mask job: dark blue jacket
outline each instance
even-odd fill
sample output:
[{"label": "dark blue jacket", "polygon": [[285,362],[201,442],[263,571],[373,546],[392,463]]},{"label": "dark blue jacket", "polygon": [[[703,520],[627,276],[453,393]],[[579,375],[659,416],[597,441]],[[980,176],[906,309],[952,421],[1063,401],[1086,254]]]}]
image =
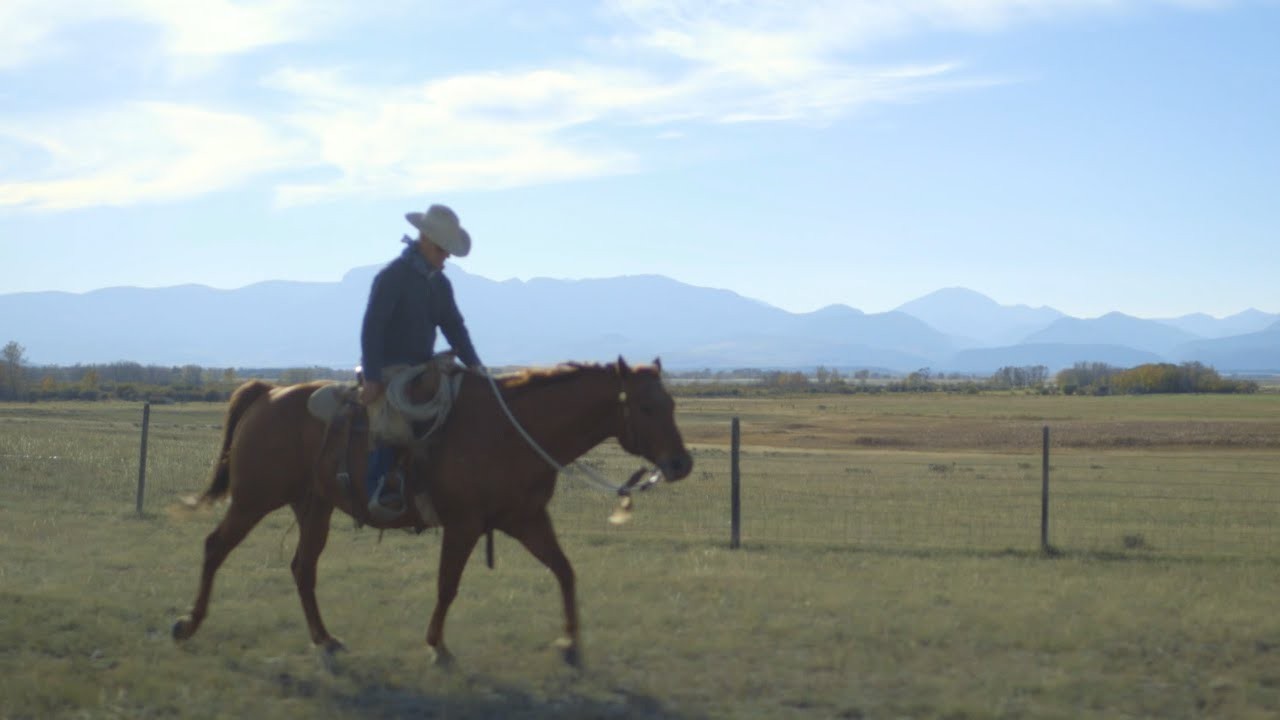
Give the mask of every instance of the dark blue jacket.
[{"label": "dark blue jacket", "polygon": [[457,308],[451,284],[442,271],[431,266],[418,252],[416,242],[405,238],[408,247],[376,276],[372,284],[361,332],[362,364],[365,377],[372,381],[383,382],[382,373],[387,366],[399,364],[415,365],[427,362],[433,355],[437,326],[441,330],[458,358],[469,367],[479,367],[480,363],[462,316]]}]

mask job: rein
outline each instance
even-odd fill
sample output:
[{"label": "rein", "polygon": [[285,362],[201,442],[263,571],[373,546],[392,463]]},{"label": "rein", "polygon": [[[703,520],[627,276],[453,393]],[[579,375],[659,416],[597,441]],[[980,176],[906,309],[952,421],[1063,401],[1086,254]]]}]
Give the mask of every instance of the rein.
[{"label": "rein", "polygon": [[[626,483],[619,485],[610,482],[589,466],[572,463],[568,466],[561,465],[553,458],[530,436],[511,411],[498,387],[493,374],[484,368],[483,373],[506,417],[529,446],[548,464],[558,472],[568,474],[579,474],[587,484],[595,489],[621,498],[619,507],[609,519],[617,525],[627,521],[631,505],[631,491],[640,481],[646,470],[642,469],[633,474]],[[655,467],[641,486],[640,490],[646,490],[660,479],[661,471]],[[627,431],[634,434],[625,402],[625,390],[619,394],[619,401],[622,407]]]}]

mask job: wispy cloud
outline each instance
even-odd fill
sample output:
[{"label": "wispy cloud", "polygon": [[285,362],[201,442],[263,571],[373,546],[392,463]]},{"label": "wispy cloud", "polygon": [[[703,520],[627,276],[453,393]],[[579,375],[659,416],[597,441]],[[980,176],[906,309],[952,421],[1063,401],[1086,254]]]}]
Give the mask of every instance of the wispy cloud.
[{"label": "wispy cloud", "polygon": [[[249,73],[260,82],[237,90],[256,95],[255,105],[231,99],[201,105],[166,95],[168,88],[57,118],[38,113],[0,117],[0,140],[23,147],[21,166],[0,170],[0,206],[53,209],[174,199],[237,186],[276,171],[308,171],[307,180],[275,179],[278,200],[294,204],[353,194],[416,195],[431,191],[509,187],[637,171],[642,161],[617,130],[651,126],[655,137],[676,138],[692,123],[831,122],[864,105],[915,100],[985,82],[958,58],[922,58],[912,65],[876,62],[875,46],[919,32],[999,30],[1020,22],[1049,20],[1062,14],[1126,10],[1138,0],[883,0],[746,1],[608,0],[605,15],[615,21],[606,50],[539,67],[372,84],[349,71],[311,67],[253,67],[247,60],[219,80],[230,84]],[[0,71],[38,62],[49,54],[75,52],[57,43],[66,28],[106,19],[140,23],[156,32],[154,53],[170,66],[240,57],[254,50],[303,41],[319,44],[358,4],[271,0],[261,2],[133,0],[88,4],[63,0],[7,0],[0,8]],[[1214,6],[1213,0],[1163,0],[1171,4]],[[272,103],[260,103],[263,88],[275,95]]]},{"label": "wispy cloud", "polygon": [[140,102],[69,118],[36,118],[25,128],[8,127],[0,121],[0,134],[19,139],[43,157],[42,171],[13,180],[0,176],[0,204],[42,210],[56,210],[99,205],[126,205],[142,201],[175,200],[234,186],[266,171],[298,166],[307,162],[303,146],[281,135],[268,124],[247,116],[167,103]]},{"label": "wispy cloud", "polygon": [[963,32],[1003,30],[1019,23],[1045,21],[1097,13],[1117,13],[1168,6],[1210,10],[1231,5],[1235,0],[811,0],[801,3],[778,0],[608,0],[608,7],[640,31],[620,39],[671,52],[721,68],[738,70],[764,78],[777,77],[813,69],[834,53],[868,50],[917,32]]},{"label": "wispy cloud", "polygon": [[321,164],[338,171],[340,177],[331,181],[286,184],[279,189],[281,202],[289,204],[348,194],[419,194],[438,190],[510,187],[629,171],[636,163],[632,154],[618,148],[575,146],[560,135],[565,129],[595,120],[607,102],[596,99],[582,85],[602,87],[580,75],[546,71],[507,75],[460,76],[409,87],[369,88],[344,80],[340,74],[287,71],[272,75],[267,84],[295,96],[298,109],[279,119],[292,133],[309,139]]},{"label": "wispy cloud", "polygon": [[141,16],[162,28],[165,52],[178,56],[217,56],[238,54],[259,48],[297,41],[310,36],[336,19],[326,8],[326,3],[310,3],[303,0],[272,0],[248,4],[226,0],[203,0],[199,2],[177,3],[166,0],[130,0]]},{"label": "wispy cloud", "polygon": [[227,56],[302,39],[340,22],[342,5],[330,2],[295,0],[260,0],[251,4],[230,0],[197,0],[190,2],[172,2],[168,0],[113,0],[109,2],[85,2],[78,0],[6,0],[0,7],[0,69],[20,67],[49,57],[75,52],[62,38],[66,31],[106,21],[122,22],[148,28],[155,33],[157,50],[171,61],[182,58]]},{"label": "wispy cloud", "polygon": [[899,100],[921,92],[956,68],[951,65],[863,70],[831,67],[798,84],[753,84],[699,67],[669,80],[643,70],[583,64],[559,69],[461,75],[409,86],[375,88],[359,85],[334,72],[283,71],[268,78],[268,86],[294,95],[298,109],[282,119],[295,133],[313,140],[323,164],[339,171],[339,179],[281,187],[281,199],[288,204],[349,193],[412,194],[449,189],[501,188],[637,171],[642,161],[622,144],[574,140],[578,130],[624,126],[656,126],[655,136],[686,122],[742,123],[834,117],[853,104]]}]

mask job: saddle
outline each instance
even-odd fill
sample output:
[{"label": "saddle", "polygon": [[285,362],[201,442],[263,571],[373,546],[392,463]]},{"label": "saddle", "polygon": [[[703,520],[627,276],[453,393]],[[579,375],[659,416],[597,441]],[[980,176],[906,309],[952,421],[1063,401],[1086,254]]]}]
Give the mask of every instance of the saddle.
[{"label": "saddle", "polygon": [[[307,407],[312,415],[327,425],[322,455],[336,436],[339,444],[336,482],[350,500],[356,527],[368,524],[378,527],[394,524],[413,508],[416,513],[413,529],[419,532],[441,524],[426,487],[415,486],[410,473],[402,473],[406,487],[400,489],[406,498],[412,497],[412,503],[406,502],[400,510],[388,509],[376,500],[383,487],[380,480],[378,493],[369,498],[356,483],[350,482],[350,446],[353,433],[374,434],[369,411],[358,400],[359,384],[354,382],[333,382],[320,387],[308,398]],[[409,449],[409,453],[400,452],[402,466],[407,455],[426,449],[429,439],[444,425],[463,378],[451,354],[441,353],[430,363],[410,368],[395,368],[389,380],[386,404],[395,409],[394,414],[384,407],[379,409],[379,425],[386,429],[389,420],[394,423],[391,432],[383,430],[381,439],[388,445]],[[424,405],[410,402],[408,389],[413,381],[424,374],[423,386],[434,387],[433,399]]]},{"label": "saddle", "polygon": [[353,406],[359,406],[358,400],[359,384],[353,381],[347,382],[332,382],[324,385],[311,394],[307,401],[308,412],[327,424],[331,424],[349,412]]}]

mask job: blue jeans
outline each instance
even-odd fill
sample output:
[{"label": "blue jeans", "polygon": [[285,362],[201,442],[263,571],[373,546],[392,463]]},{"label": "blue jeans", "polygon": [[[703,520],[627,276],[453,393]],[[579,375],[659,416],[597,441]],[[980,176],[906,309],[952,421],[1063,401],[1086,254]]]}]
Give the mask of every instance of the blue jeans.
[{"label": "blue jeans", "polygon": [[377,447],[368,453],[366,480],[367,496],[372,499],[379,480],[391,469],[395,456],[395,449],[391,447]]}]

